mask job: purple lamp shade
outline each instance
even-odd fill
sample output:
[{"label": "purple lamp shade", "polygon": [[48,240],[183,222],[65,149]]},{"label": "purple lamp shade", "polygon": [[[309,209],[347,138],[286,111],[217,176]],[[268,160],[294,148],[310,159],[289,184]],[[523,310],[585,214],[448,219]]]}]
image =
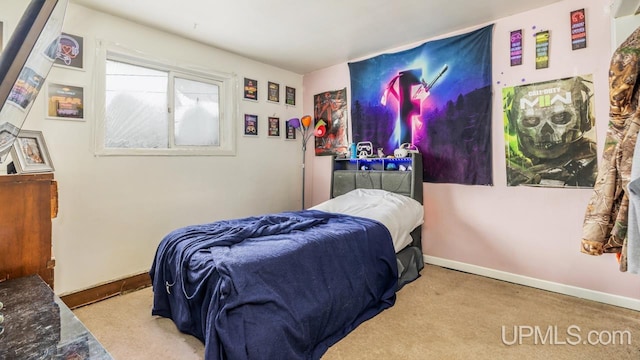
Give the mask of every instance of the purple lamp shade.
[{"label": "purple lamp shade", "polygon": [[300,120],[299,118],[291,118],[289,121],[289,125],[293,127],[294,128],[300,128],[301,125]]}]

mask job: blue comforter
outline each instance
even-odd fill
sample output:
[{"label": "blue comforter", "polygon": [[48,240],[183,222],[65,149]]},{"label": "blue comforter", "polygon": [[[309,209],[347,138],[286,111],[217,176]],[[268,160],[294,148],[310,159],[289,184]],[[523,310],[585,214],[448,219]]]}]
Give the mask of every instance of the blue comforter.
[{"label": "blue comforter", "polygon": [[205,343],[205,359],[319,359],[327,349],[363,322],[394,304],[397,281],[396,259],[389,231],[380,222],[362,218],[311,210],[303,210],[190,226],[172,231],[160,243],[150,272],[154,294],[152,314],[171,318],[180,331],[194,335]]}]

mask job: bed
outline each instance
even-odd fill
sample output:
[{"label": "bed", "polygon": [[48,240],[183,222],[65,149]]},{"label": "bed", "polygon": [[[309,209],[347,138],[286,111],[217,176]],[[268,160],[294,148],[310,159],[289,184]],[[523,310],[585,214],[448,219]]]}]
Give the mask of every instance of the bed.
[{"label": "bed", "polygon": [[423,219],[422,200],[421,162],[417,153],[407,160],[407,171],[360,170],[360,164],[334,162],[330,200],[306,210],[276,213],[188,226],[172,231],[159,244],[150,272],[154,295],[152,314],[172,319],[180,331],[193,335],[205,343],[205,359],[319,359],[330,347],[362,323],[395,304],[396,293],[402,286],[418,277],[423,266],[420,244],[420,230]]}]

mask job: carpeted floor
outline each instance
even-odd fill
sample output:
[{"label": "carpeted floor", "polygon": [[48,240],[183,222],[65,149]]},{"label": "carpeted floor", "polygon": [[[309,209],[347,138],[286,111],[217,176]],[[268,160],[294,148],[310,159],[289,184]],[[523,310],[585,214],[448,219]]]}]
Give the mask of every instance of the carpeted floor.
[{"label": "carpeted floor", "polygon": [[[590,359],[640,359],[640,313],[635,311],[495,280],[427,264],[419,279],[403,288],[398,294],[396,304],[360,326],[328,350],[322,360],[387,359]],[[170,320],[151,316],[152,296],[151,287],[73,310],[115,359],[203,359],[204,347],[195,337],[179,333]]]}]

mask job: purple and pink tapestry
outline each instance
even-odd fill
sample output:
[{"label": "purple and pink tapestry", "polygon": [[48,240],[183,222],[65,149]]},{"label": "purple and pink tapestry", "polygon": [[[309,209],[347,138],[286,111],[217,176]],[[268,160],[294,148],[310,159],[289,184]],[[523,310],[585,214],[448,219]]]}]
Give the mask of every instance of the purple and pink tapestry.
[{"label": "purple and pink tapestry", "polygon": [[491,110],[492,106],[491,79],[492,32],[493,24],[475,31],[443,39],[428,42],[414,48],[400,52],[380,55],[363,61],[349,63],[352,99],[351,104],[353,142],[371,141],[376,149],[381,149],[386,154],[393,154],[394,150],[406,143],[413,145],[422,153],[424,165],[424,182],[453,183],[476,185],[492,185]]}]

